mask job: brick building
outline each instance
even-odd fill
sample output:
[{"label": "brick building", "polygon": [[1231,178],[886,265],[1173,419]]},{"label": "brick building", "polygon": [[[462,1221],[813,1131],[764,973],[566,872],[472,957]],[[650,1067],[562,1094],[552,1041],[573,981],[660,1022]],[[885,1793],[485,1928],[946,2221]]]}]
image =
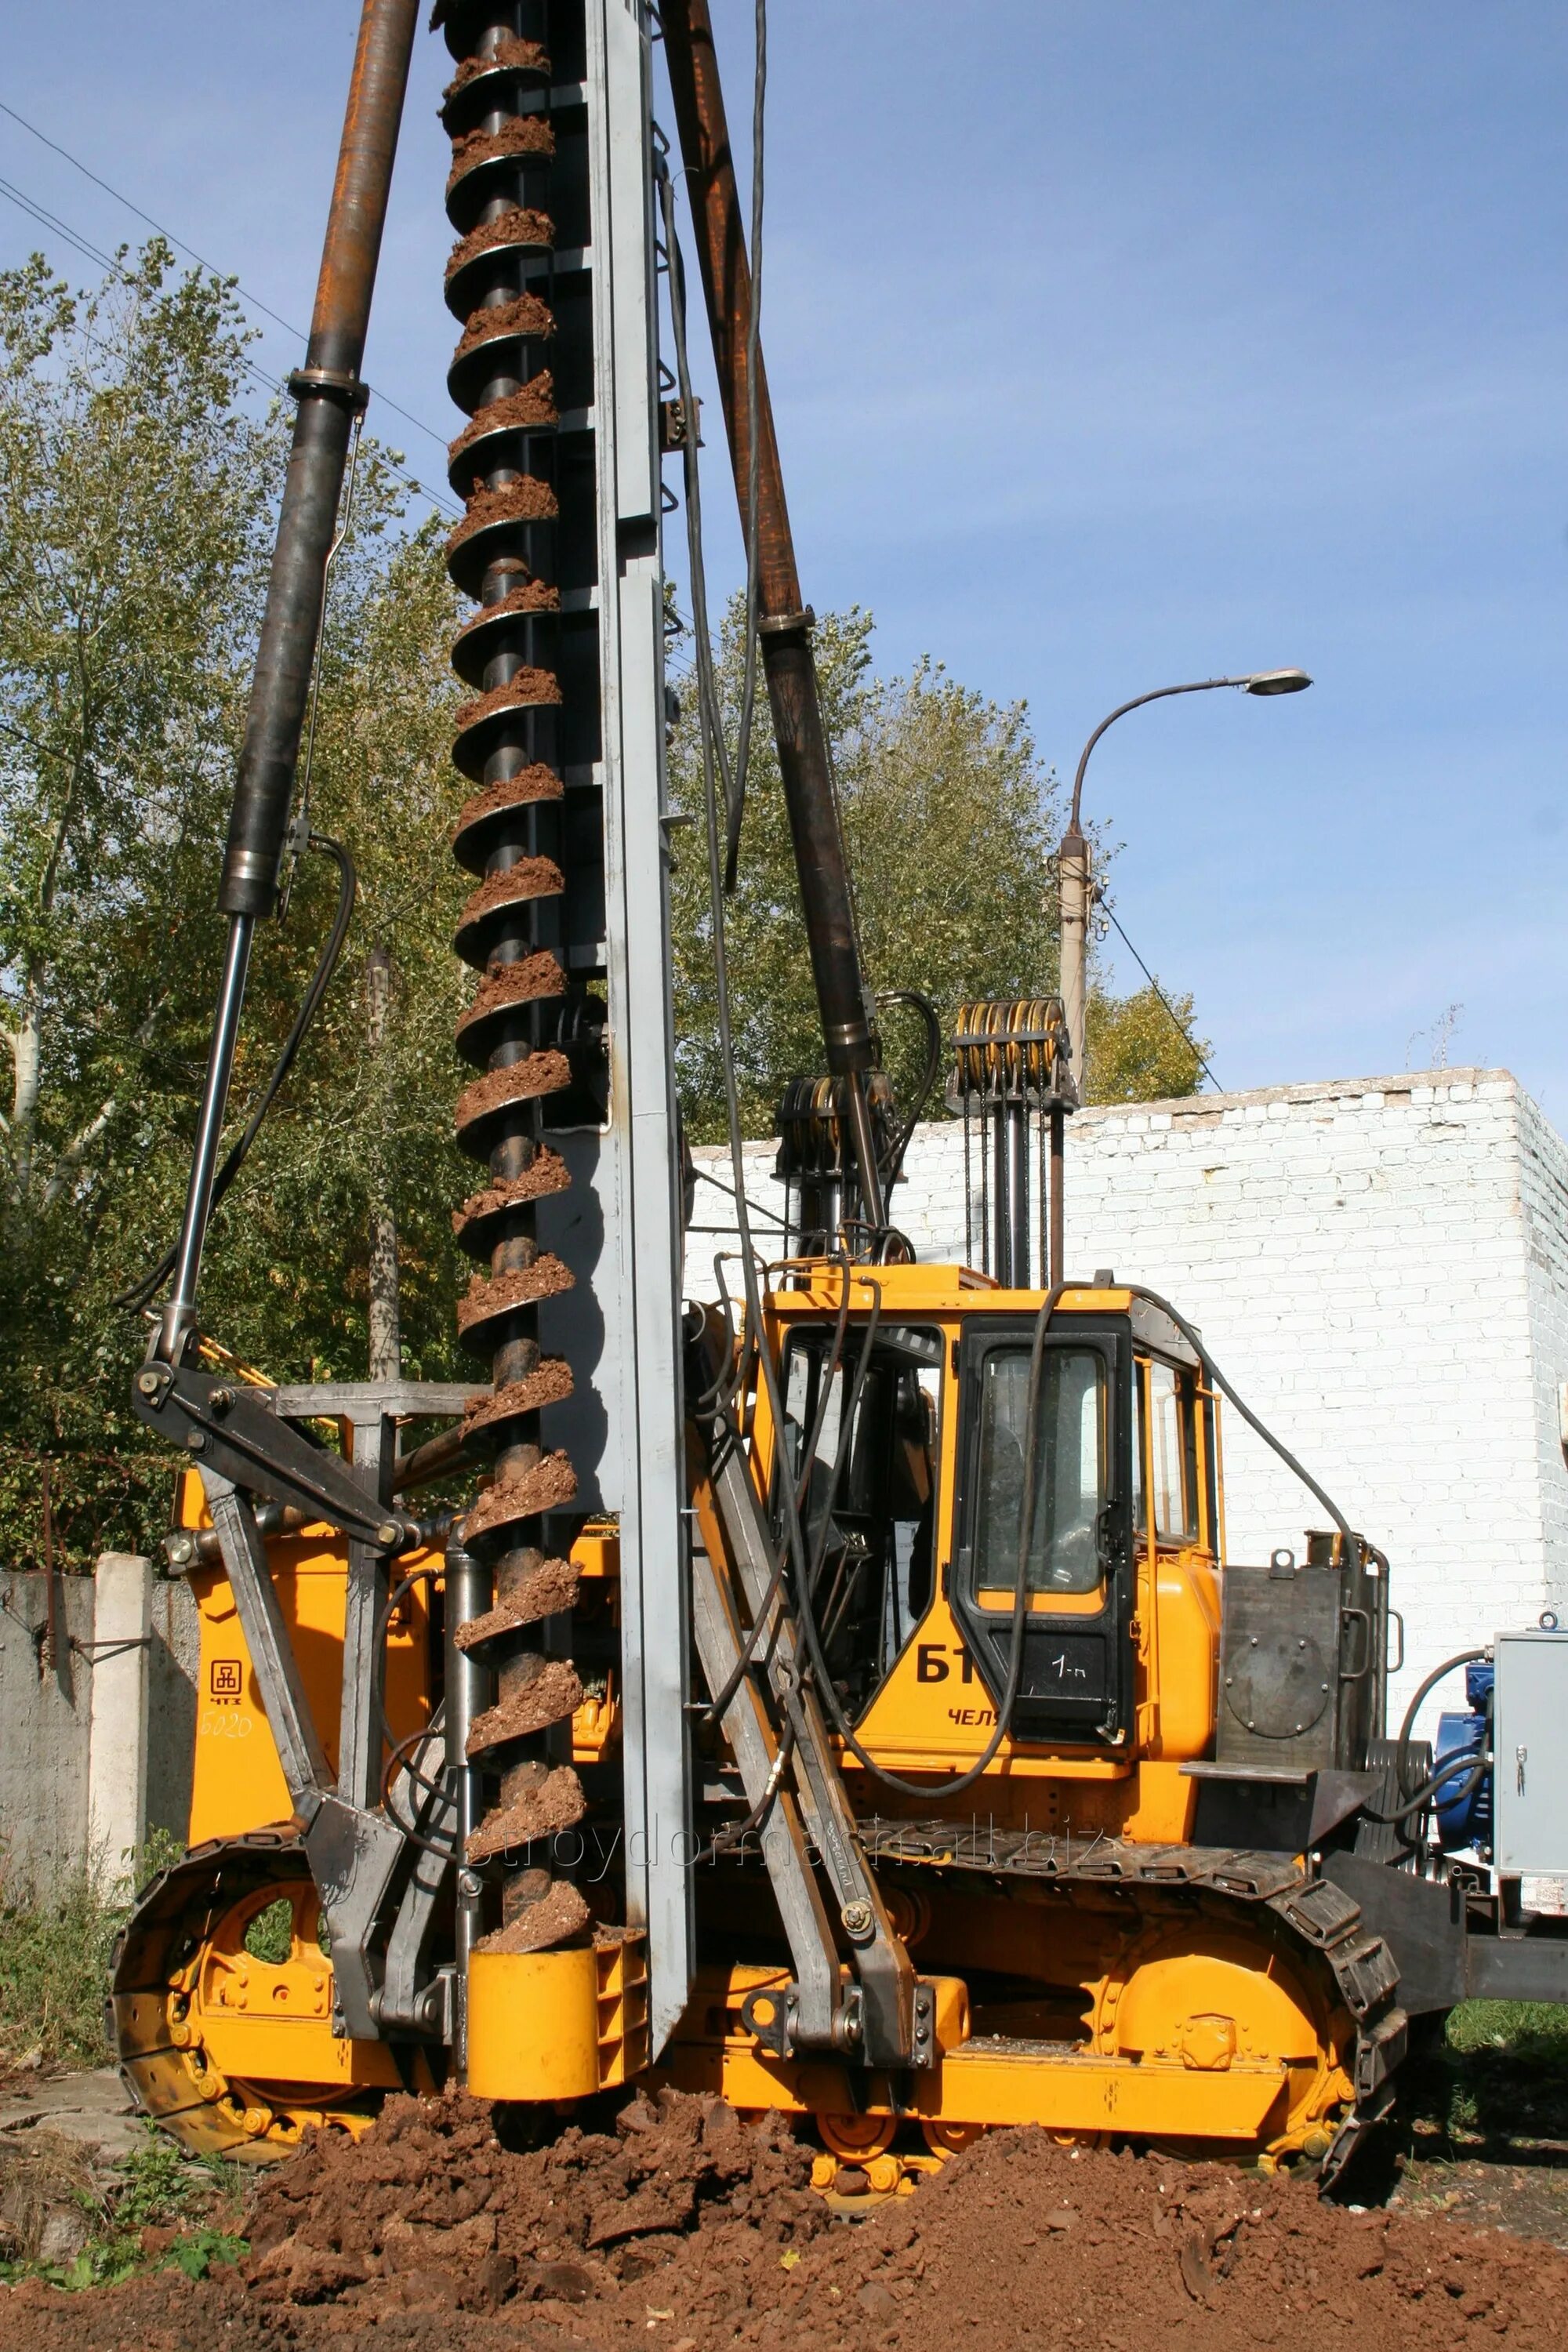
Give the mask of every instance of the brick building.
[{"label": "brick building", "polygon": [[[1231,1382],[1392,1561],[1394,1602],[1405,1618],[1407,1662],[1394,1700],[1436,1659],[1554,1608],[1568,1617],[1568,1487],[1559,1385],[1568,1381],[1568,1148],[1517,1082],[1505,1071],[1442,1070],[1082,1111],[1069,1125],[1067,1185],[1068,1264],[1086,1277],[1102,1266],[1164,1293],[1198,1326]],[[1260,1561],[1322,1517],[1320,1508],[1232,1412],[1226,1432],[1228,1552],[1233,1559]],[[917,1133],[893,1212],[924,1259],[962,1258],[965,1234],[962,1129],[941,1121]],[[688,1292],[710,1297],[721,1233],[693,1233],[688,1244]],[[772,1145],[748,1146],[752,1200],[777,1212]],[[699,1183],[695,1223],[725,1228],[731,1206],[721,1191]],[[728,1181],[725,1154],[701,1151],[698,1161]]]}]

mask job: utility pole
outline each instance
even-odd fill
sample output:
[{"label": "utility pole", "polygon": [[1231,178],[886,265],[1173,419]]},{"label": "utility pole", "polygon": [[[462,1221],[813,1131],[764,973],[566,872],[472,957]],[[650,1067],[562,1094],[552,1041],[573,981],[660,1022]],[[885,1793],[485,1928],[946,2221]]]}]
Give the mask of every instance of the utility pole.
[{"label": "utility pole", "polygon": [[1058,852],[1060,983],[1070,1057],[1071,1075],[1082,1099],[1085,1080],[1087,1015],[1087,944],[1089,918],[1092,900],[1091,849],[1075,814]]}]

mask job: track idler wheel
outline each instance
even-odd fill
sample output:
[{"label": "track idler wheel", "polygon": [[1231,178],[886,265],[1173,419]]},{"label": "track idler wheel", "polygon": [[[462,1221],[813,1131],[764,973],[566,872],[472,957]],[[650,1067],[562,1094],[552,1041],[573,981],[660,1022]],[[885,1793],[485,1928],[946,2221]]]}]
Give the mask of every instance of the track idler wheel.
[{"label": "track idler wheel", "polygon": [[1284,2092],[1269,2114],[1261,2145],[1230,2144],[1194,2135],[1160,2142],[1165,2152],[1195,2160],[1225,2156],[1274,2162],[1289,2157],[1321,2158],[1355,2097],[1348,2065],[1354,2042],[1354,2024],[1342,2004],[1328,1961],[1293,1937],[1267,1913],[1233,1914],[1205,1900],[1200,1906],[1149,1919],[1142,1933],[1121,1951],[1100,1989],[1091,2016],[1090,2047],[1123,2058],[1179,2058],[1190,2075],[1194,2116],[1201,2111],[1205,2081],[1226,2072],[1234,2061],[1264,2061],[1284,2069]]},{"label": "track idler wheel", "polygon": [[[108,2022],[123,2076],[142,2110],[195,2153],[270,2162],[289,2154],[309,2126],[327,2126],[358,2137],[373,2123],[384,2092],[403,2081],[390,2048],[333,2036],[331,1967],[319,1941],[320,1905],[303,1849],[290,1830],[275,1830],[205,1843],[151,1882],[113,1948]],[[422,2088],[435,2087],[421,2062]]]}]

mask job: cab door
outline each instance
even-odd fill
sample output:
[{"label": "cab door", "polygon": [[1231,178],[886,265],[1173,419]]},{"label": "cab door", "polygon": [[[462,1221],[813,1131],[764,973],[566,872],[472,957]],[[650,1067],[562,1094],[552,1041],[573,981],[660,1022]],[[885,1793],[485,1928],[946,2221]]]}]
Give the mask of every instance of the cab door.
[{"label": "cab door", "polygon": [[[1132,1723],[1131,1348],[1125,1324],[1075,1323],[1047,1337],[1043,1353],[1033,1461],[1035,1507],[1026,1577],[1028,1607],[1020,1683],[1012,1715],[1013,1737],[1030,1745],[1121,1748]],[[949,1601],[992,1698],[1000,1706],[1007,1679],[1017,1586],[1026,1465],[1030,1457],[1027,1405],[1033,1321],[972,1322],[961,1349],[956,1549],[949,1573]]]}]

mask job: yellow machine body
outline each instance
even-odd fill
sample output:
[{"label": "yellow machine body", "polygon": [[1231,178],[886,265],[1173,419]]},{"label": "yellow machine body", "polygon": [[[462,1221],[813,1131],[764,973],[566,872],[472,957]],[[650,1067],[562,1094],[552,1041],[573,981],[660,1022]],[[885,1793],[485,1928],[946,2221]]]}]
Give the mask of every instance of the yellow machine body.
[{"label": "yellow machine body", "polygon": [[[1329,1973],[1267,1912],[1207,1888],[1019,1878],[957,1865],[976,1821],[1092,1855],[1100,1843],[1180,1851],[1193,1837],[1197,1782],[1184,1768],[1213,1753],[1224,1542],[1217,1410],[1187,1352],[1165,1355],[1139,1328],[1137,1297],[1120,1287],[1069,1290],[1052,1329],[1120,1328],[1131,1340],[1141,1509],[1131,1565],[1131,1709],[1118,1746],[1004,1738],[978,1784],[950,1801],[942,1788],[992,1741],[996,1712],[953,1601],[962,1351],[977,1317],[1029,1322],[1041,1302],[956,1267],[892,1266],[853,1273],[849,1313],[931,1335],[925,1458],[910,1473],[931,1486],[930,1591],[854,1727],[878,1765],[920,1785],[920,1795],[889,1793],[844,1748],[845,1780],[862,1821],[921,1822],[921,1854],[869,1848],[889,1909],[922,1977],[936,1986],[936,2063],[904,2079],[858,2078],[833,2059],[776,2057],[741,2020],[745,1996],[788,1979],[787,1953],[752,1958],[772,1908],[760,1861],[698,1874],[701,1969],[687,2015],[658,2063],[660,2079],[814,2119],[823,2186],[851,2171],[887,2189],[931,2168],[984,2127],[1031,2122],[1069,2138],[1120,2137],[1263,2158],[1321,2152],[1352,2097],[1353,2026]],[[257,2154],[279,2152],[312,2119],[358,2127],[398,2074],[387,2048],[335,2038],[314,1895],[296,1855],[280,1884],[247,1886],[169,1978],[185,2073],[156,2088],[192,2125]],[[608,1929],[584,1948],[535,1955],[475,1954],[467,1986],[469,2082],[482,2095],[551,2103],[632,2079],[647,2063],[646,1972],[638,1937]],[[289,1800],[226,1580],[205,1569],[193,1575],[203,1638],[190,1832],[193,1849],[288,1822]],[[342,1541],[312,1531],[268,1547],[280,1601],[329,1755],[337,1719],[345,1587]],[[426,1720],[437,1691],[428,1585],[416,1583],[394,1616],[388,1647],[385,1706],[395,1738]],[[842,1269],[801,1267],[767,1300],[767,1342],[776,1366],[834,1325],[842,1309]],[[588,1605],[618,1618],[616,1529],[600,1521],[585,1527],[574,1551]],[[571,1727],[580,1766],[613,1758],[620,1734],[614,1675],[586,1694]],[[285,1948],[258,1959],[246,1939],[263,1910],[284,1904]],[[761,1387],[745,1402],[753,1463],[771,1455],[767,1399]],[[1100,1605],[1093,1590],[1031,1598],[1061,1623]],[[724,1543],[712,1496],[698,1475],[691,1497],[703,1541]],[[1168,1532],[1159,1502],[1173,1464],[1186,1488]],[[159,2021],[126,2015],[121,2045],[159,2039]],[[1177,1438],[1157,1461],[1156,1382]],[[188,1478],[181,1521],[202,1525],[200,1485]],[[980,1606],[1010,1613],[1013,1593],[980,1590]]]}]

